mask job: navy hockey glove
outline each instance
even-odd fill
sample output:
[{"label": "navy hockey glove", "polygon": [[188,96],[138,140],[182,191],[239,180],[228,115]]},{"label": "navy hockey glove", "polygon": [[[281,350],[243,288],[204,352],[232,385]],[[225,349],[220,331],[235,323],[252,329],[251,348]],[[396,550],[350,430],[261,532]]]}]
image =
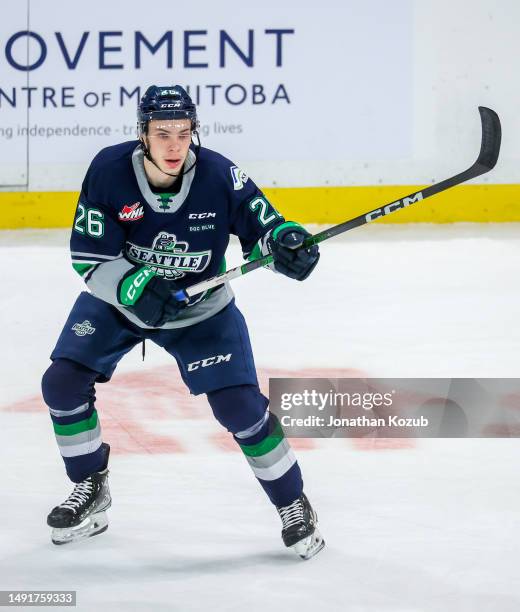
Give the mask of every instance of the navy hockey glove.
[{"label": "navy hockey glove", "polygon": [[295,250],[301,246],[305,239],[311,235],[307,230],[297,223],[291,222],[286,222],[275,228],[272,233],[268,241],[269,247],[274,259],[273,264],[277,271],[291,278],[302,281],[306,279],[311,273],[317,264],[320,256],[318,246],[314,245],[306,249]]},{"label": "navy hockey glove", "polygon": [[118,284],[118,301],[125,306],[144,323],[151,327],[159,327],[170,321],[174,320],[186,305],[189,300],[179,301],[174,295],[178,288],[173,281],[169,281],[155,275],[153,271],[146,267],[135,267],[128,271]]}]

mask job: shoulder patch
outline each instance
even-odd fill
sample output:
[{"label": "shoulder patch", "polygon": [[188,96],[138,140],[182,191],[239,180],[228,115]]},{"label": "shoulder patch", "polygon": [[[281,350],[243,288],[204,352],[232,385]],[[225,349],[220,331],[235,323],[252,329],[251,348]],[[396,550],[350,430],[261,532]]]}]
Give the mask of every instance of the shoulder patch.
[{"label": "shoulder patch", "polygon": [[244,184],[248,181],[248,177],[244,171],[234,165],[230,167],[231,176],[232,176],[234,190],[241,190],[244,186]]}]

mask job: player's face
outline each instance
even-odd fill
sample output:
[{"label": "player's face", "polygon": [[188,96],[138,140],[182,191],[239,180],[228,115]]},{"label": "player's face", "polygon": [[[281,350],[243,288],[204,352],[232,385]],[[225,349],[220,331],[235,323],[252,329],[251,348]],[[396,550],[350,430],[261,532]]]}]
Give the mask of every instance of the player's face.
[{"label": "player's face", "polygon": [[188,152],[191,141],[191,123],[189,119],[170,120],[151,120],[148,127],[147,142],[150,153],[155,162],[163,171],[174,175],[180,173]]}]

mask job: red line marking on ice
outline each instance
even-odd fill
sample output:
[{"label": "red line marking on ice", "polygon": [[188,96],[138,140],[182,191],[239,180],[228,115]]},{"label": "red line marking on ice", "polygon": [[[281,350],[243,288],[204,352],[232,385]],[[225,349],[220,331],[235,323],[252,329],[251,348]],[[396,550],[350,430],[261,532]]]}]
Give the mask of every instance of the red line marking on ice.
[{"label": "red line marking on ice", "polygon": [[[143,371],[115,374],[110,383],[96,385],[97,400],[96,405],[100,418],[104,439],[111,444],[114,454],[132,454],[189,453],[190,438],[200,435],[194,426],[188,438],[186,434],[155,433],[154,429],[159,429],[175,431],[176,422],[190,420],[210,421],[216,431],[204,434],[208,442],[218,451],[235,452],[240,449],[231,435],[223,430],[213,417],[205,395],[191,396],[184,384],[176,367],[172,365]],[[269,378],[341,378],[364,377],[366,373],[353,369],[306,368],[297,370],[266,368],[258,368],[259,383],[263,393],[267,395]],[[0,408],[1,412],[36,413],[46,413],[48,409],[39,394]],[[401,441],[396,439],[360,440],[353,440],[354,447],[365,450],[383,448],[407,448],[413,444],[413,440]],[[291,438],[290,443],[297,450],[309,450],[318,447],[317,441],[310,438]],[[49,424],[49,436],[53,432]],[[346,441],[351,444],[351,438]]]},{"label": "red line marking on ice", "polygon": [[230,434],[226,432],[219,431],[209,436],[209,441],[217,448],[222,451],[227,452],[236,452],[240,450],[238,445]]},{"label": "red line marking on ice", "polygon": [[387,449],[400,450],[415,448],[416,444],[415,440],[410,438],[353,438],[351,441],[356,449],[362,451],[387,450]]}]

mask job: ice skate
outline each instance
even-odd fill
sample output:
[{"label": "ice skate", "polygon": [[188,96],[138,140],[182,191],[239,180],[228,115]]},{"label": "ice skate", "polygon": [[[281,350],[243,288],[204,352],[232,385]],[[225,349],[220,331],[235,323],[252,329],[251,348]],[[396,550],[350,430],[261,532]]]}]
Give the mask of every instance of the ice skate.
[{"label": "ice skate", "polygon": [[282,538],[285,545],[291,548],[303,559],[307,560],[314,556],[325,546],[325,542],[317,527],[317,515],[311,506],[304,493],[288,506],[280,507],[276,507],[281,518],[283,526],[282,533]]},{"label": "ice skate", "polygon": [[52,527],[51,539],[54,544],[60,545],[85,539],[104,532],[108,527],[108,519],[105,511],[111,506],[111,498],[108,483],[108,467],[104,470],[94,473],[81,482],[76,484],[73,491],[66,501],[54,508],[47,517],[47,524]]}]

